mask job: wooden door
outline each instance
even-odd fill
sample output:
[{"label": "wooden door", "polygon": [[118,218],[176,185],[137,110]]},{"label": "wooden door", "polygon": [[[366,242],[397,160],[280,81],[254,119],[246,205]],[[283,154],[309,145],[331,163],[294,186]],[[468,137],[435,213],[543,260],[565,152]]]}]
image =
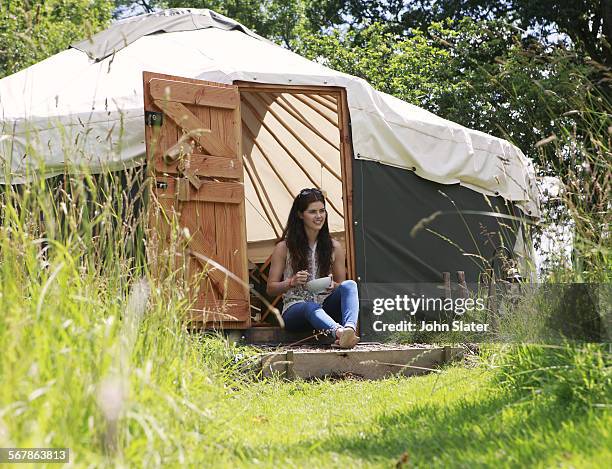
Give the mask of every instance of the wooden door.
[{"label": "wooden door", "polygon": [[[144,72],[145,131],[148,163],[153,168],[154,180],[152,192],[154,216],[160,244],[158,249],[162,250],[172,244],[172,234],[178,231],[184,242],[175,254],[181,261],[187,281],[190,285],[191,319],[208,327],[245,328],[250,326],[246,229],[241,138],[240,98],[238,88],[233,86],[153,73]],[[169,229],[173,221],[178,225],[178,230]]]}]

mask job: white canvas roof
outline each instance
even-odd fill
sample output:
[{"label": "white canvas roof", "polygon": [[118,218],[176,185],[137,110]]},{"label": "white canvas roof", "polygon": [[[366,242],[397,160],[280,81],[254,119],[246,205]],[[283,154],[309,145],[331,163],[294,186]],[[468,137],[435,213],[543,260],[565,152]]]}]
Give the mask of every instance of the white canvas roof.
[{"label": "white canvas roof", "polygon": [[[486,195],[498,195],[515,202],[529,215],[539,216],[534,170],[531,163],[517,147],[504,140],[461,126],[374,89],[364,80],[326,68],[261,38],[236,22],[208,10],[174,9],[124,20],[92,38],[0,81],[0,156],[2,163],[0,182],[20,183],[27,179],[28,171],[42,171],[50,176],[63,173],[67,162],[82,165],[94,172],[107,168],[122,168],[141,164],[145,158],[142,71],[149,71],[230,84],[236,81],[290,85],[336,86],[346,88],[351,122],[355,157],[411,170],[423,178],[443,184],[458,183]],[[297,133],[308,139],[329,164],[327,169],[306,154],[300,157],[312,178],[329,193],[331,201],[342,209],[340,183],[332,173],[340,171],[337,153],[331,144],[314,138],[311,130],[288,114],[279,101],[266,104],[247,96],[253,109],[258,110],[275,133],[283,134],[280,120],[291,123]],[[260,150],[252,141],[257,140],[266,154],[276,155],[275,143],[264,127],[253,123],[243,104],[243,119],[254,135],[246,145],[270,198],[279,204],[278,213],[287,214],[292,195],[286,188],[281,189],[269,162],[264,164]],[[260,229],[249,230],[249,241],[272,239],[274,231],[256,195],[249,178],[245,177],[247,200],[247,221],[265,221]],[[295,162],[279,161],[271,163],[283,173],[290,192],[312,186],[312,180],[295,169]],[[337,132],[292,95],[282,95],[288,101],[314,125],[334,143],[338,140]],[[342,218],[338,215],[330,218],[333,231],[342,230]],[[269,110],[274,108],[285,117],[275,119]],[[320,116],[329,111],[319,105]]]}]

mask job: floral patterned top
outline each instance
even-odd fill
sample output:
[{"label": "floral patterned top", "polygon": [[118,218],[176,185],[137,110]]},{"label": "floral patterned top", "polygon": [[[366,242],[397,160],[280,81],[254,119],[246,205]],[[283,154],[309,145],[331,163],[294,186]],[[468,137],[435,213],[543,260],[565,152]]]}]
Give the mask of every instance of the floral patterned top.
[{"label": "floral patterned top", "polygon": [[[291,306],[299,302],[311,301],[322,304],[329,294],[330,293],[325,293],[315,294],[309,291],[302,285],[291,288],[283,294],[283,304],[282,315]],[[315,241],[314,247],[310,249],[309,274],[308,279],[309,281],[316,278],[320,275],[318,269],[318,265],[316,257],[316,249],[317,245]],[[294,275],[291,265],[290,253],[287,251],[286,261],[283,276],[283,280],[288,279]],[[332,253],[332,263],[334,257]]]}]

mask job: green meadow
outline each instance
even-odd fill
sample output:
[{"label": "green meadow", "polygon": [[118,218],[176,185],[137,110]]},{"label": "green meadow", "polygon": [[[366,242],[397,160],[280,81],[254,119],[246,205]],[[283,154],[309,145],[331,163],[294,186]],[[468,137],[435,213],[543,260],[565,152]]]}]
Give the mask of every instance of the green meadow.
[{"label": "green meadow", "polygon": [[[29,184],[3,187],[0,199],[0,447],[69,447],[74,467],[490,467],[608,467],[612,457],[612,400],[611,353],[609,344],[560,343],[544,345],[527,334],[534,326],[521,321],[521,314],[510,315],[505,328],[530,345],[485,345],[470,359],[420,377],[399,377],[373,382],[355,380],[285,381],[279,378],[262,379],[255,370],[258,349],[230,344],[223,337],[187,331],[188,295],[171,251],[165,256],[156,247],[141,201],[147,198],[147,183],[142,169],[123,174],[59,176],[48,180],[32,173]],[[559,264],[548,272],[545,282],[610,282],[609,236],[602,232],[602,213],[589,211],[591,202],[570,173],[563,196],[567,215],[575,220],[573,265]],[[599,124],[591,135],[595,151],[586,154],[595,175],[590,198],[598,198],[598,177],[609,173],[609,141],[600,136],[608,130]],[[607,115],[595,111],[588,115],[597,123]],[[180,230],[176,229],[175,244],[180,245]],[[538,310],[534,302],[522,312]]]},{"label": "green meadow", "polygon": [[[491,467],[607,467],[612,456],[610,350],[604,345],[514,346],[487,346],[465,361],[420,377],[397,377],[379,381],[342,380],[288,381],[279,378],[261,379],[254,366],[259,350],[231,344],[220,336],[188,332],[183,319],[189,305],[171,275],[159,281],[148,275],[148,268],[127,256],[123,242],[139,230],[115,222],[121,214],[109,189],[112,183],[88,184],[85,177],[68,192],[40,182],[19,193],[4,193],[3,222],[0,232],[0,351],[0,447],[69,447],[74,467]],[[109,196],[92,205],[84,201],[85,186]],[[45,226],[49,237],[40,237],[41,220],[50,220]],[[53,211],[59,200],[60,212]],[[91,205],[89,216],[83,208]]]}]

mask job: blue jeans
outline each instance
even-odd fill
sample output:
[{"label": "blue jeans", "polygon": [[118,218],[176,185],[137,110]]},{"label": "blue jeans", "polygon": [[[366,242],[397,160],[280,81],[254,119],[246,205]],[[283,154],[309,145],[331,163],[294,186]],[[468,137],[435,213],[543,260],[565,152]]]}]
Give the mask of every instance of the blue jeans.
[{"label": "blue jeans", "polygon": [[290,306],[283,315],[286,329],[290,331],[298,331],[311,329],[327,331],[335,335],[336,329],[343,326],[349,326],[356,329],[359,310],[359,302],[357,286],[353,280],[346,280],[339,285],[324,301],[322,305],[314,302],[299,302]]}]

